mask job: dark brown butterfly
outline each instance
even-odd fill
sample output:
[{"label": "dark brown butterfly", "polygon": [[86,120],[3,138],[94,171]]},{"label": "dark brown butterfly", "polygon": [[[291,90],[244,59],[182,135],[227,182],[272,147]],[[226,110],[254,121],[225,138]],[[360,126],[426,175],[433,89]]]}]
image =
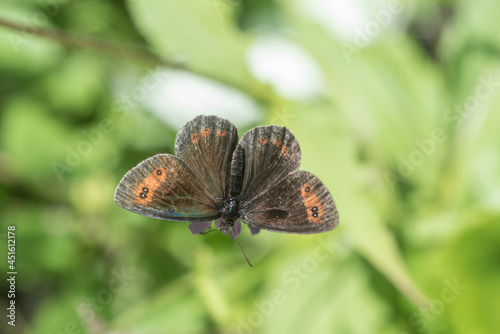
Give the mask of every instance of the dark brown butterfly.
[{"label": "dark brown butterfly", "polygon": [[319,233],[334,229],[338,224],[338,213],[334,202],[328,190],[318,178],[309,172],[299,170],[301,155],[299,143],[287,128],[275,126],[256,127],[245,134],[238,145],[237,128],[230,122],[216,116],[197,116],[183,127],[177,135],[175,143],[176,155],[158,154],[140,163],[126,174],[117,187],[114,198],[116,203],[124,209],[149,217],[168,220],[192,222],[190,228],[193,233],[200,233],[210,227],[211,221],[215,220],[218,227],[225,232],[231,229],[234,238],[241,229],[240,220],[246,223],[254,233],[261,229],[278,232],[302,234]]}]

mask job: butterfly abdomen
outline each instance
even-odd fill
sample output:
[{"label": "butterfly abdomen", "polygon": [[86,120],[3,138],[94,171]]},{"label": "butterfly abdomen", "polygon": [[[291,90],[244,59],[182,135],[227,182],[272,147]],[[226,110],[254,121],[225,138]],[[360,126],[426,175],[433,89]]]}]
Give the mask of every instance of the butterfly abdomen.
[{"label": "butterfly abdomen", "polygon": [[243,149],[241,145],[238,145],[233,155],[231,167],[231,184],[229,194],[230,197],[236,197],[240,195],[241,190],[242,186],[245,167],[245,154]]}]

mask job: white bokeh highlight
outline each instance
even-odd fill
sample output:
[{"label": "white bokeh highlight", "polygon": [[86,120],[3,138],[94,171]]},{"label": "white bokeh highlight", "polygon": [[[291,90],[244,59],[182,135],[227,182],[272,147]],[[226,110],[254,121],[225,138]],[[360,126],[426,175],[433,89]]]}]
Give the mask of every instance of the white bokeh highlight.
[{"label": "white bokeh highlight", "polygon": [[321,73],[315,62],[307,52],[299,45],[283,37],[271,35],[273,36],[259,36],[249,48],[247,54],[247,61],[250,72],[259,80],[264,83],[270,84],[277,92],[285,97],[292,99],[308,99],[313,98],[321,93],[324,85],[324,81]]},{"label": "white bokeh highlight", "polygon": [[252,125],[261,119],[261,111],[258,106],[250,97],[239,91],[202,77],[182,71],[176,70],[163,70],[162,76],[164,78],[159,85],[148,97],[143,103],[145,107],[153,112],[158,118],[175,127],[181,127],[188,121],[199,115],[216,115],[229,120],[238,126]]}]

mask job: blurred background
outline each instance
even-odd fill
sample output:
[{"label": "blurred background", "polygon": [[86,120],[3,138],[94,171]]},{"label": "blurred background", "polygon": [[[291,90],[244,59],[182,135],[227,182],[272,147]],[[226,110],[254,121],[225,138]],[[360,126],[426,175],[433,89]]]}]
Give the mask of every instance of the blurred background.
[{"label": "blurred background", "polygon": [[[500,325],[498,314],[500,295],[500,34],[500,3],[494,0],[388,1],[192,0],[176,1],[132,0],[96,1],[58,0],[3,0],[0,6],[0,204],[1,332],[30,334],[117,333],[496,333]],[[181,126],[198,114],[218,114],[236,124],[240,135],[257,125],[275,124],[291,128],[302,148],[302,169],[315,173],[329,187],[340,213],[340,227],[329,233],[303,236],[264,232],[252,237],[245,225],[239,239],[254,266],[250,269],[235,242],[220,233],[192,236],[186,223],[149,219],[119,208],[113,201],[114,190],[123,175],[139,162],[157,153],[174,153],[174,137]],[[7,227],[16,226],[16,327],[7,324],[8,290]]]}]

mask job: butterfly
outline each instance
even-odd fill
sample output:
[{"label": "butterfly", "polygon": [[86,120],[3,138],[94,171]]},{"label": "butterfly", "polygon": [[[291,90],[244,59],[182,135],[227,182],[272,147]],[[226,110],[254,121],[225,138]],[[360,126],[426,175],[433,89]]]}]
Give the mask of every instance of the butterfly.
[{"label": "butterfly", "polygon": [[147,217],[166,220],[191,222],[190,228],[193,233],[201,233],[210,227],[212,220],[225,234],[231,229],[233,238],[239,234],[242,221],[250,227],[252,234],[261,229],[276,232],[303,234],[319,233],[334,229],[338,225],[339,217],[334,200],[323,183],[311,173],[299,170],[301,155],[299,143],[289,129],[273,125],[257,127],[246,132],[238,144],[237,128],[229,121],[216,116],[199,115],[190,121],[178,132],[175,142],[175,154],[158,154],[143,161],[126,173],[116,188],[114,200],[122,208]]}]

